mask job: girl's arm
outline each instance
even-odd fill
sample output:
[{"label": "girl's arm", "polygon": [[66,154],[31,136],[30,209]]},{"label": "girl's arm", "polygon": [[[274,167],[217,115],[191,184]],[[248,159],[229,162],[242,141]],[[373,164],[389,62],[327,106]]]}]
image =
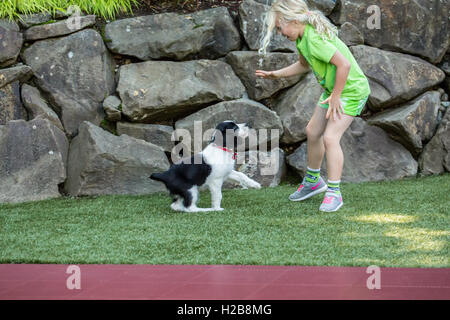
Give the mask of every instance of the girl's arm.
[{"label": "girl's arm", "polygon": [[274,71],[270,71],[256,70],[255,76],[259,77],[273,79],[275,79],[289,77],[304,73],[309,71],[311,69],[310,68],[305,58],[301,55],[300,56],[299,61],[285,68]]},{"label": "girl's arm", "polygon": [[340,119],[341,115],[344,111],[340,100],[341,94],[345,86],[351,66],[350,62],[337,50],[329,62],[336,66],[336,71],[335,84],[332,93],[329,98],[322,102],[322,104],[328,103],[329,107],[326,115],[326,119],[328,119],[331,113],[333,115],[333,119],[336,120],[336,113]]},{"label": "girl's arm", "polygon": [[347,79],[351,66],[350,62],[338,51],[336,51],[336,52],[330,61],[330,63],[331,63],[337,67],[336,74],[335,83],[332,94],[333,95],[339,98],[340,98],[342,92],[345,86]]}]

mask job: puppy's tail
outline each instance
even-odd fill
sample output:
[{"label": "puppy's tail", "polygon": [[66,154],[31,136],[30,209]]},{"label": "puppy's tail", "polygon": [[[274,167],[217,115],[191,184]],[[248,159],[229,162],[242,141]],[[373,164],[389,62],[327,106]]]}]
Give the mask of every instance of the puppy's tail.
[{"label": "puppy's tail", "polygon": [[164,183],[166,183],[166,177],[165,172],[161,173],[154,173],[150,175],[152,176],[148,177],[153,180],[160,181]]}]

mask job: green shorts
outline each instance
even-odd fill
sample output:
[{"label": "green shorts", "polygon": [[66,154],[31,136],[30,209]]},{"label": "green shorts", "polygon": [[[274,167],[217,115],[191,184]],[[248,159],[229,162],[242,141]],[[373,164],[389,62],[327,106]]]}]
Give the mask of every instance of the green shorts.
[{"label": "green shorts", "polygon": [[[341,99],[342,105],[344,109],[344,113],[351,116],[356,116],[360,115],[368,99],[368,96],[360,100],[357,100],[349,98],[341,97]],[[324,100],[328,99],[329,95],[325,92],[324,91],[319,100],[318,105],[323,108],[328,109],[329,105],[328,103],[326,104],[321,104]]]}]

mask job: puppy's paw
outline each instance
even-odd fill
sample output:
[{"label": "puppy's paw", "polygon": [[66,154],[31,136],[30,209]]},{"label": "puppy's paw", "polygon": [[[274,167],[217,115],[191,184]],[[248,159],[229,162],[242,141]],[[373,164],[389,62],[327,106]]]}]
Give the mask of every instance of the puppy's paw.
[{"label": "puppy's paw", "polygon": [[248,185],[244,183],[240,182],[241,189],[248,189]]},{"label": "puppy's paw", "polygon": [[212,208],[212,211],[222,211],[225,209],[220,207],[218,208]]},{"label": "puppy's paw", "polygon": [[249,183],[250,187],[257,189],[260,189],[261,188],[261,184],[255,181],[251,181],[253,182]]},{"label": "puppy's paw", "polygon": [[172,210],[177,211],[182,211],[183,208],[177,203],[175,202],[170,205],[170,206]]}]

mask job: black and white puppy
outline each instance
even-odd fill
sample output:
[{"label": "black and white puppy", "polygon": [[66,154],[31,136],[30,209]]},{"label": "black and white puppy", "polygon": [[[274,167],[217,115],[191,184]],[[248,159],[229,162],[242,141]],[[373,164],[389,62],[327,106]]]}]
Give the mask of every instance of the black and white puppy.
[{"label": "black and white puppy", "polygon": [[[218,124],[210,142],[202,152],[192,156],[187,162],[182,160],[178,163],[174,164],[166,171],[162,173],[155,173],[150,176],[151,179],[163,182],[169,191],[173,199],[171,206],[172,210],[189,212],[208,211],[221,211],[222,189],[223,182],[227,179],[231,179],[239,182],[242,186],[246,187],[261,188],[259,183],[251,179],[244,174],[234,170],[236,155],[235,149],[238,145],[239,139],[245,139],[249,133],[249,129],[247,124],[237,124],[232,121],[225,121]],[[212,204],[211,208],[198,208],[196,204],[198,200],[199,188],[208,187],[211,193],[211,200]],[[231,144],[235,150],[228,148]]]}]

